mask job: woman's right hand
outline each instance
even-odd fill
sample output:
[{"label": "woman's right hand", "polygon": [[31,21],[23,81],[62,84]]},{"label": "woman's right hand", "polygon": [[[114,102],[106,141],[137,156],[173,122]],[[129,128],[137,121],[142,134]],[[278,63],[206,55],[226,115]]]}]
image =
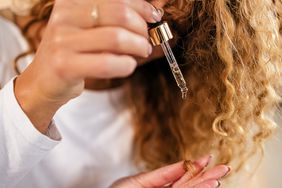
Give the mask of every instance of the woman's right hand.
[{"label": "woman's right hand", "polygon": [[[15,95],[21,106],[37,129],[43,133],[47,131],[48,125],[54,114],[60,107],[71,99],[78,96],[84,90],[84,78],[107,78],[124,77],[130,75],[136,67],[137,63],[134,57],[148,57],[152,51],[152,47],[148,41],[147,22],[155,22],[161,20],[161,15],[147,2],[143,0],[70,0],[56,0],[51,17],[48,24],[45,29],[43,37],[38,50],[32,63],[16,80],[15,87]],[[99,17],[95,20],[91,14],[95,6]]]}]

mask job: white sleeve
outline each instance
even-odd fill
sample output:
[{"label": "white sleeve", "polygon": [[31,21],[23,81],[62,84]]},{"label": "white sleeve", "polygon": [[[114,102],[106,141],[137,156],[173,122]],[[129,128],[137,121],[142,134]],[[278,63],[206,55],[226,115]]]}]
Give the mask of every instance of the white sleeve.
[{"label": "white sleeve", "polygon": [[[22,178],[42,159],[59,143],[59,140],[55,140],[48,137],[40,133],[33,125],[23,111],[17,101],[14,94],[14,88],[13,79],[5,85],[5,86],[0,92],[0,187],[8,188],[12,187]],[[55,126],[52,125],[53,132],[56,132]]]}]

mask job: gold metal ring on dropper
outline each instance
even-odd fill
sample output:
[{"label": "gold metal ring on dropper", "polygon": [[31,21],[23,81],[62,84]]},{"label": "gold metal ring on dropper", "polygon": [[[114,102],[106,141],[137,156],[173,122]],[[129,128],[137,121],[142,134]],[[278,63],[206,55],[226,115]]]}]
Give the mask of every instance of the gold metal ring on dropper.
[{"label": "gold metal ring on dropper", "polygon": [[149,30],[149,33],[151,41],[155,47],[156,46],[161,45],[161,44],[170,40],[171,39],[173,39],[173,36],[171,31],[169,27],[167,22],[163,22],[163,23]]}]

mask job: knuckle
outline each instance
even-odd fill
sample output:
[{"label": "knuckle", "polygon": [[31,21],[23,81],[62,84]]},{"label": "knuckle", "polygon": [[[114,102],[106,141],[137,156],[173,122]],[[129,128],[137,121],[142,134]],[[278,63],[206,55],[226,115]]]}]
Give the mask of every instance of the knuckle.
[{"label": "knuckle", "polygon": [[60,37],[64,34],[62,34],[63,30],[61,26],[60,28],[60,26],[56,24],[51,24],[53,25],[48,28],[48,33],[51,39],[50,39],[52,43],[53,39],[54,41],[56,37]]},{"label": "knuckle", "polygon": [[54,25],[60,26],[65,24],[71,21],[73,13],[74,14],[76,14],[76,11],[74,11],[74,7],[70,4],[69,3],[65,3],[62,5],[57,5],[54,9],[52,13],[52,15],[50,19],[51,24]]},{"label": "knuckle", "polygon": [[111,76],[112,73],[112,69],[110,65],[113,60],[113,59],[112,55],[107,54],[107,55],[102,56],[101,61],[102,66],[100,68],[100,75],[106,77]]},{"label": "knuckle", "polygon": [[161,175],[162,180],[165,182],[170,182],[170,178],[168,174],[163,172]]},{"label": "knuckle", "polygon": [[107,54],[105,54],[100,58],[102,66],[100,68],[99,73],[101,77],[108,78],[115,76],[116,71],[112,66],[112,62],[116,60],[113,56],[114,55]]},{"label": "knuckle", "polygon": [[61,50],[56,50],[55,52],[54,50],[52,57],[50,61],[50,64],[57,75],[61,76],[65,76],[67,69],[68,66],[66,65],[69,60],[69,54],[66,54],[66,52]]},{"label": "knuckle", "polygon": [[125,34],[123,30],[124,29],[116,29],[112,31],[111,32],[109,36],[111,36],[111,42],[112,47],[119,49],[121,46],[124,40]]},{"label": "knuckle", "polygon": [[135,59],[131,57],[129,57],[126,59],[125,60],[128,64],[128,66],[125,66],[125,68],[122,74],[124,75],[122,76],[127,76],[131,75],[134,71],[135,70],[135,66],[131,66],[135,64],[136,65],[137,63]]},{"label": "knuckle", "polygon": [[51,40],[52,47],[54,51],[59,51],[64,48],[65,40],[63,36],[59,34],[60,35],[54,35],[52,39]]},{"label": "knuckle", "polygon": [[112,60],[112,55],[108,54],[104,54],[101,59],[102,63],[104,66],[104,67],[108,67],[108,66]]},{"label": "knuckle", "polygon": [[51,21],[52,25],[54,25],[58,26],[65,21],[65,15],[63,10],[59,10],[61,11],[57,11],[52,14]]},{"label": "knuckle", "polygon": [[132,17],[132,13],[130,9],[130,8],[125,5],[121,5],[120,7],[119,16],[118,18],[120,19],[118,21],[124,24],[127,24],[131,21]]},{"label": "knuckle", "polygon": [[54,51],[60,51],[61,49],[65,49],[70,48],[71,41],[72,41],[71,39],[73,35],[73,33],[70,33],[66,27],[62,27],[52,26],[53,27],[49,28],[46,39],[49,44],[50,44],[50,48]]}]

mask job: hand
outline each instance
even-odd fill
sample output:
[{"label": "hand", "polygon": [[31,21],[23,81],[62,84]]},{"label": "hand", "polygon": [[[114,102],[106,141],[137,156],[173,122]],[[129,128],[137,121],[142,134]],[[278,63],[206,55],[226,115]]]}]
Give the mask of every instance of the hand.
[{"label": "hand", "polygon": [[195,170],[196,175],[194,176],[188,171],[186,172],[183,167],[183,162],[181,162],[174,164],[155,170],[151,172],[139,174],[134,176],[121,179],[114,183],[110,188],[157,188],[168,187],[167,185],[172,188],[216,188],[220,186],[219,179],[225,176],[230,171],[230,167],[223,165],[219,165],[212,168],[210,170],[204,171],[205,167],[209,164],[211,157],[209,155],[198,160],[193,163]]},{"label": "hand", "polygon": [[[17,79],[15,85],[15,94],[21,106],[37,129],[42,132],[46,132],[48,125],[56,111],[64,104],[73,98],[78,96],[84,90],[84,78],[106,78],[123,77],[127,76],[133,72],[137,65],[136,61],[134,57],[148,57],[152,51],[152,47],[148,41],[147,22],[154,22],[158,21],[162,18],[155,9],[147,2],[143,0],[62,0],[56,0],[51,17],[45,31],[39,48],[32,63]],[[94,7],[96,7],[99,15],[98,19],[91,18],[91,13]]]}]

